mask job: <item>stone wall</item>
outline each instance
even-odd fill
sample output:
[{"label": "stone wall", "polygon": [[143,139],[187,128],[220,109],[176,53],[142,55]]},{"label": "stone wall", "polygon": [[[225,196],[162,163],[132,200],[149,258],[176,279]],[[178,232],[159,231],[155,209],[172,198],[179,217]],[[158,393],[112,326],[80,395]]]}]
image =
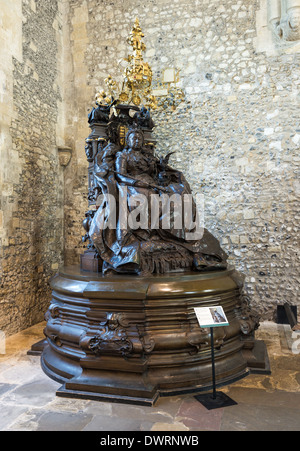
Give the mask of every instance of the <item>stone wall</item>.
[{"label": "stone wall", "polygon": [[42,320],[50,299],[49,280],[62,262],[63,242],[63,173],[58,161],[57,148],[57,127],[62,99],[61,89],[58,83],[59,77],[58,57],[61,44],[61,14],[58,1],[46,0],[37,3],[33,0],[1,2],[1,32],[1,66],[0,107],[1,153],[0,256],[1,271],[0,296],[0,329],[9,334],[14,333]]},{"label": "stone wall", "polygon": [[170,163],[183,171],[190,182],[194,193],[203,193],[205,197],[205,224],[220,240],[232,263],[246,275],[246,291],[250,296],[252,304],[265,319],[273,319],[277,304],[286,302],[299,305],[298,239],[299,203],[299,146],[300,140],[299,109],[299,53],[278,52],[272,56],[256,49],[259,31],[256,19],[262,2],[250,0],[227,0],[221,3],[217,0],[133,0],[98,1],[94,0],[69,0],[69,24],[71,31],[71,51],[73,55],[76,123],[80,129],[75,132],[76,155],[69,172],[76,170],[78,175],[71,190],[67,189],[67,221],[69,226],[66,244],[70,261],[77,261],[81,249],[77,241],[82,215],[87,208],[86,197],[83,198],[86,165],[84,150],[84,138],[88,135],[86,115],[93,102],[94,95],[103,85],[108,73],[120,81],[121,67],[117,63],[131,51],[125,42],[134,20],[138,15],[145,38],[147,49],[145,57],[152,67],[155,77],[160,77],[163,69],[173,67],[180,71],[180,84],[185,93],[185,101],[173,112],[169,110],[155,112],[156,134],[158,141],[158,152],[177,150]]},{"label": "stone wall", "polygon": [[65,136],[66,142],[73,148],[73,155],[70,163],[65,171],[65,242],[65,264],[79,263],[79,256],[83,251],[82,237],[85,233],[82,224],[88,205],[87,197],[88,191],[88,175],[87,170],[88,166],[85,153],[85,140],[90,132],[87,121],[88,109],[93,101],[95,94],[88,84],[88,69],[85,60],[86,51],[89,44],[88,33],[89,12],[86,1],[72,2],[66,1],[65,26],[69,39],[66,50],[65,63],[67,70],[65,83],[67,87],[65,102],[67,111]]}]

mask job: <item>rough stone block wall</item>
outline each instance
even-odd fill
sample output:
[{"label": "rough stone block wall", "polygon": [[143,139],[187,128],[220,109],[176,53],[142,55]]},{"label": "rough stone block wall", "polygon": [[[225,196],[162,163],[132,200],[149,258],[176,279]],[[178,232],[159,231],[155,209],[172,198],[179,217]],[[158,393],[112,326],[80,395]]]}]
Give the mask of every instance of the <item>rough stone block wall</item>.
[{"label": "rough stone block wall", "polygon": [[[1,212],[0,237],[1,241],[0,328],[9,335],[42,320],[51,298],[49,280],[62,262],[63,246],[63,185],[62,170],[59,166],[57,153],[56,132],[58,117],[58,104],[61,100],[60,88],[57,84],[57,64],[58,50],[57,35],[59,31],[58,1],[46,0],[39,2],[32,0],[14,1],[2,9],[2,30],[6,47],[5,57],[7,60],[1,92],[3,101],[0,105],[1,149]],[[18,46],[18,51],[13,50],[13,46]],[[14,15],[14,7],[18,14]]]},{"label": "rough stone block wall", "polygon": [[[245,288],[250,297],[252,305],[265,319],[273,319],[277,305],[286,302],[299,305],[299,245],[298,234],[299,212],[299,150],[300,136],[299,113],[299,53],[289,54],[283,52],[271,57],[256,50],[257,28],[256,15],[260,7],[259,1],[247,0],[173,0],[129,0],[101,1],[71,0],[69,14],[73,59],[77,69],[73,72],[82,103],[76,110],[77,124],[84,124],[95,93],[104,86],[104,79],[110,74],[119,81],[122,70],[118,62],[130,52],[126,40],[136,16],[139,18],[147,48],[145,57],[158,78],[166,67],[180,70],[180,85],[185,93],[185,101],[174,111],[167,110],[154,112],[159,153],[176,152],[170,163],[182,170],[191,184],[194,194],[203,192],[205,199],[205,226],[219,238],[232,263],[245,274]],[[68,215],[73,231],[67,238],[66,248],[74,248],[74,233],[80,230],[79,212],[82,207],[82,193],[68,193]],[[82,174],[86,167],[84,160],[84,136],[83,131],[76,133],[77,153],[77,168]],[[74,262],[79,257],[72,254]]]}]

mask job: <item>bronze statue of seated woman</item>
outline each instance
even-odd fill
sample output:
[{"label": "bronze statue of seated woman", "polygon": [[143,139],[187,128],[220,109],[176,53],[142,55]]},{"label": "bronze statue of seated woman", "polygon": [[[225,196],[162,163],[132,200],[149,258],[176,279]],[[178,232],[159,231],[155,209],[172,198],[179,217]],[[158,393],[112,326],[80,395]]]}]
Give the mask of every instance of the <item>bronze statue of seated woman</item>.
[{"label": "bronze statue of seated woman", "polygon": [[[97,201],[98,208],[90,224],[89,235],[92,242],[103,262],[103,273],[110,270],[120,273],[150,274],[184,270],[208,270],[225,269],[227,256],[220,246],[216,238],[205,229],[199,226],[196,206],[188,183],[182,173],[170,167],[168,163],[169,156],[159,159],[144,145],[143,130],[134,128],[129,130],[126,136],[126,145],[124,149],[118,149],[112,142],[104,149],[102,161],[96,170],[95,174],[100,186],[100,195]],[[190,214],[187,221],[187,209]]]}]

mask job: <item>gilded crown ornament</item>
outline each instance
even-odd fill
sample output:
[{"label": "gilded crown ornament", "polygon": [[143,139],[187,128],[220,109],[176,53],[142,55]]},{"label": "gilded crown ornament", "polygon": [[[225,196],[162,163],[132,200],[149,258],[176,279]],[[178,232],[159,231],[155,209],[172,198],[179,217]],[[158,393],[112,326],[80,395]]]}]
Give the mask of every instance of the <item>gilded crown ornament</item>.
[{"label": "gilded crown ornament", "polygon": [[162,109],[168,109],[175,110],[178,105],[183,102],[185,97],[182,89],[178,87],[179,79],[179,71],[174,68],[169,68],[162,71],[162,79],[153,81],[153,73],[149,64],[143,60],[143,53],[146,49],[146,45],[143,41],[144,35],[140,26],[138,18],[136,18],[131,31],[127,39],[127,43],[132,46],[132,51],[127,57],[120,60],[127,63],[123,73],[123,78],[120,86],[109,74],[105,80],[106,89],[96,94],[95,99],[97,106],[110,105],[114,109],[118,104],[129,105],[133,105],[136,107],[143,107],[149,110]]},{"label": "gilded crown ornament", "polygon": [[96,95],[96,104],[103,103],[109,104],[114,100],[116,104],[132,104],[136,106],[142,105],[148,108],[155,109],[157,105],[156,99],[151,90],[152,80],[152,70],[149,64],[143,60],[143,52],[147,49],[142,39],[144,36],[141,29],[138,18],[136,18],[134,24],[127,41],[132,47],[133,52],[123,59],[128,63],[124,71],[122,84],[120,88],[117,82],[109,75],[105,80],[108,94],[103,91]]}]

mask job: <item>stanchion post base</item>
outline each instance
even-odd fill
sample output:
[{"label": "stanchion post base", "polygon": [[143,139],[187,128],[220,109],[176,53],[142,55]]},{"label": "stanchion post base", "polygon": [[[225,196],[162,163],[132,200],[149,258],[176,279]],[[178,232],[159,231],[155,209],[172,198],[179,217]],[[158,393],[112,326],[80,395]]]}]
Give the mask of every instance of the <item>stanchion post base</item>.
[{"label": "stanchion post base", "polygon": [[237,403],[224,393],[217,390],[216,395],[214,400],[213,395],[213,393],[208,393],[202,394],[195,396],[195,400],[196,399],[209,410],[226,407],[230,406],[237,405]]}]

